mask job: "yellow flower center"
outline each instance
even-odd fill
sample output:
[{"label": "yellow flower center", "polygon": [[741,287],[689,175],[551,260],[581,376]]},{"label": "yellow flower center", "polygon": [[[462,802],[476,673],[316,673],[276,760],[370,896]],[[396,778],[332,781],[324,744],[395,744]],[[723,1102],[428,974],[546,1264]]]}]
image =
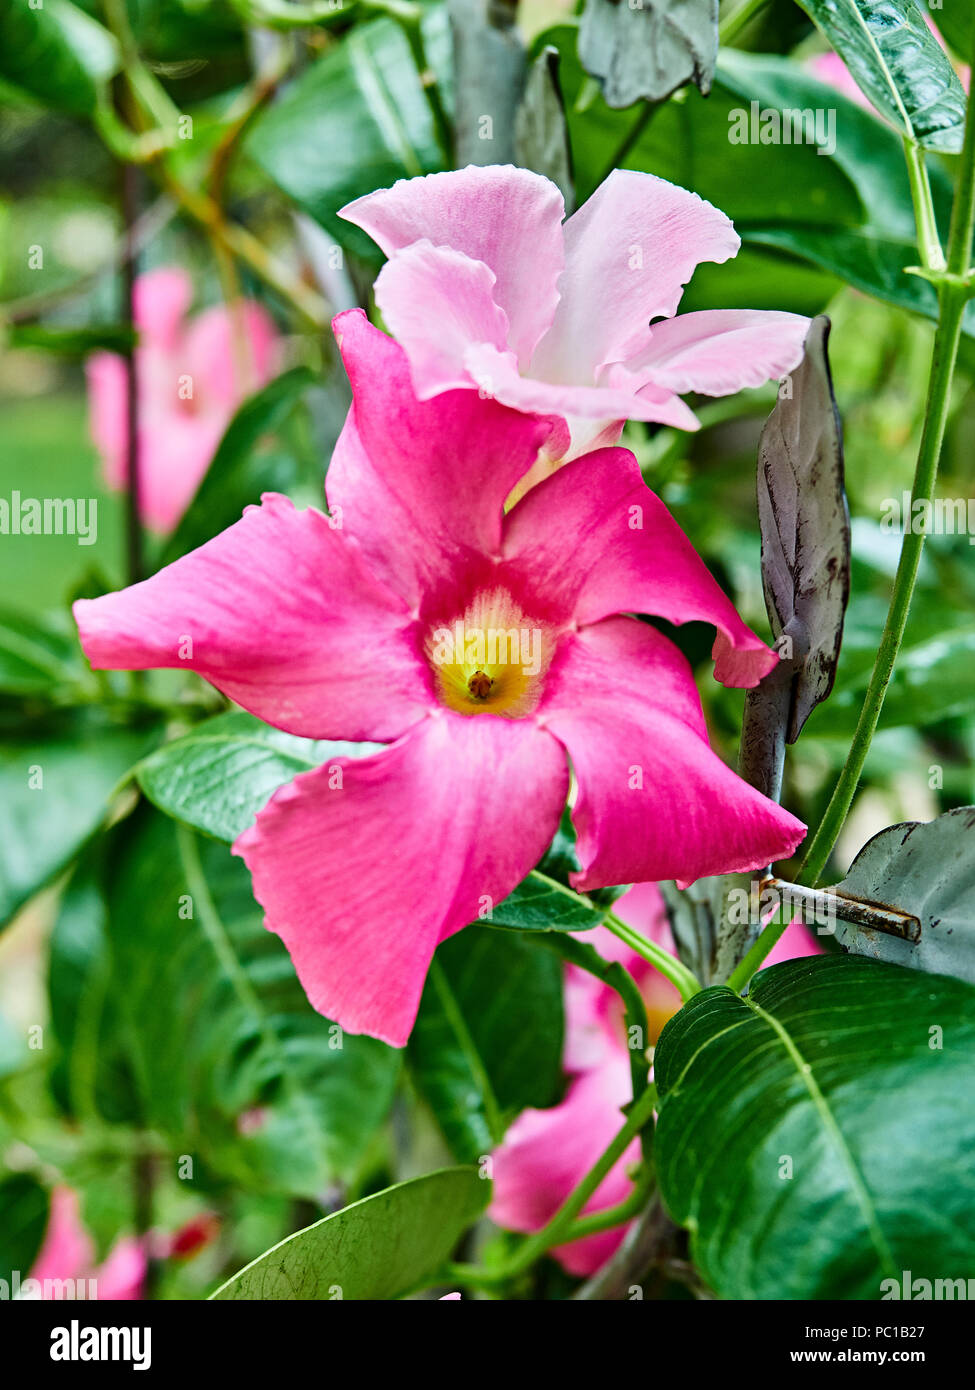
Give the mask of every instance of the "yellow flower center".
[{"label": "yellow flower center", "polygon": [[447,708],[464,715],[491,713],[512,718],[524,717],[534,709],[541,697],[544,678],[554,650],[554,635],[550,626],[528,618],[506,590],[498,588],[477,594],[460,617],[430,628],[424,650],[433,670],[439,698]]}]

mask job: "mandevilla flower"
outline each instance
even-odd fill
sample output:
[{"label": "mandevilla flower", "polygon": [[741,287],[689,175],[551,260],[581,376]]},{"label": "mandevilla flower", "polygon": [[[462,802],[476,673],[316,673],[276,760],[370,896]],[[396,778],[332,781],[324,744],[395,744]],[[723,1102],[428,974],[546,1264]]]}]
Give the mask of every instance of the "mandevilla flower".
[{"label": "mandevilla flower", "polygon": [[[562,1063],[570,1081],[563,1101],[548,1109],[526,1109],[516,1118],[493,1157],[493,1193],[488,1215],[501,1226],[527,1234],[543,1228],[612,1141],[623,1123],[622,1107],[632,1099],[630,1061],[620,997],[614,990],[575,966],[565,970],[565,1036]],[[635,979],[646,1002],[650,1045],[655,1045],[666,1020],[681,1007],[677,990],[655,969],[603,927],[585,935],[606,959],[619,961]],[[673,942],[662,898],[656,883],[642,883],[629,890],[615,906],[619,917],[665,948],[673,950]],[[550,1253],[570,1274],[586,1276],[595,1272],[616,1250],[629,1228],[623,1225],[555,1247]],[[629,1171],[638,1160],[640,1147],[637,1139],[611,1169],[584,1208],[584,1215],[602,1211],[626,1200],[634,1186]],[[821,949],[796,920],[788,927],[764,963],[766,967],[788,959],[817,954]]]},{"label": "mandevilla flower", "polygon": [[[277,338],[272,322],[261,306],[252,302],[208,308],[186,323],[193,291],[190,276],[180,268],[160,268],[139,276],[134,287],[134,318],[139,337],[135,357],[139,403],[138,449],[140,510],[144,524],[163,533],[173,528],[197,490],[232,415],[245,396],[266,383],[273,373]],[[115,489],[125,488],[127,475],[126,375],[124,359],[110,352],[93,353],[87,364],[91,434],[102,459],[106,482]]]},{"label": "mandevilla flower", "polygon": [[389,258],[375,283],[375,297],[387,326],[408,353],[415,391],[422,400],[452,388],[474,388],[516,409],[553,416],[557,421],[531,483],[562,461],[618,439],[626,418],[696,429],[698,421],[678,395],[689,390],[719,397],[784,375],[800,362],[809,320],[791,313],[741,310],[694,312],[674,318],[684,287],[701,261],[724,262],[736,255],[741,242],[728,217],[693,193],[649,174],[616,170],[563,225],[564,201],[556,185],[537,174],[510,166],[489,166],[406,179],[349,203],[339,214],[366,231]]},{"label": "mandevilla flower", "polygon": [[[104,1300],[136,1300],[141,1298],[147,1270],[147,1257],[143,1243],[128,1236],[117,1241],[103,1263],[96,1267],[93,1242],[82,1221],[78,1194],[70,1187],[60,1186],[52,1190],[48,1222],[42,1246],[30,1271],[30,1278],[39,1281],[41,1298],[64,1296],[65,1281],[86,1281],[88,1298]],[[54,1292],[51,1285],[56,1285],[61,1292]]]},{"label": "mandevilla flower", "polygon": [[805,830],[799,821],[740,780],[710,748],[691,669],[671,641],[633,613],[715,625],[716,677],[730,685],[753,686],[777,659],[744,624],[625,449],[607,448],[562,468],[505,515],[503,502],[536,457],[550,425],[461,389],[422,403],[415,398],[404,352],[355,310],[335,321],[355,400],[327,474],[330,517],[270,494],[226,531],[139,585],[74,606],[84,648],[94,668],[189,667],[266,722],[300,736],[388,742],[374,756],[336,759],[281,787],[233,848],[247,863],[269,927],[282,935],[313,1006],[345,1027],[402,1046],[411,1030],[430,959],[438,943],[499,903],[537,862],[551,841],[568,795],[568,757],[576,774],[577,888],[750,869],[792,853]]}]

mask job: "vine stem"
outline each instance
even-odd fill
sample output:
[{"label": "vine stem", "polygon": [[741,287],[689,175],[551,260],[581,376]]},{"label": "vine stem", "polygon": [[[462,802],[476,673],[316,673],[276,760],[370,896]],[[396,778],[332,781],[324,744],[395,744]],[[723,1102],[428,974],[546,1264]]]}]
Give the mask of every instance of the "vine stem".
[{"label": "vine stem", "polygon": [[695,975],[680,961],[663,948],[646,938],[610,912],[605,919],[605,926],[616,936],[659,970],[677,989],[684,1004],[703,988]]},{"label": "vine stem", "polygon": [[719,42],[723,45],[730,44],[759,11],[767,4],[770,0],[745,0],[742,4],[722,21],[719,27]]},{"label": "vine stem", "polygon": [[[950,396],[966,304],[972,296],[970,263],[975,213],[975,84],[968,95],[961,162],[951,218],[946,269],[927,268],[926,275],[938,288],[939,312],[923,426],[912,491],[909,522],[913,522],[917,501],[931,503],[949,410]],[[887,618],[849,753],[821,822],[808,848],[796,881],[805,886],[817,886],[851,806],[878,721],[896,658],[902,642],[925,539],[924,527],[915,530],[912,523],[904,533]],[[908,166],[912,179],[912,193],[919,193],[915,181],[923,178],[923,190],[928,188],[922,155],[915,169],[908,151]],[[922,256],[932,253],[922,209],[918,219],[918,243]],[[921,513],[927,515],[931,507],[922,505]],[[752,952],[762,943],[763,933]]]},{"label": "vine stem", "polygon": [[461,1264],[450,1264],[433,1282],[462,1282],[470,1284],[495,1285],[505,1282],[525,1270],[551,1247],[575,1239],[578,1235],[588,1235],[629,1219],[641,1208],[635,1197],[639,1192],[640,1204],[647,1199],[650,1183],[649,1175],[643,1173],[635,1191],[625,1202],[577,1222],[576,1218],[631,1142],[649,1121],[658,1102],[656,1086],[650,1085],[630,1107],[626,1122],[595,1164],[546,1225],[523,1243],[508,1262],[493,1268]]}]

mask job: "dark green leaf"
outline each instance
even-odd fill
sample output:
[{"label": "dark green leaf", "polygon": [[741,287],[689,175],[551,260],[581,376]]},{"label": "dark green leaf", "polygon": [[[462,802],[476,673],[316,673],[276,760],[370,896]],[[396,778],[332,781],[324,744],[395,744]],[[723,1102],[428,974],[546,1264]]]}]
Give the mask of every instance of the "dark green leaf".
[{"label": "dark green leaf", "polygon": [[390,1187],[350,1206],[287,1238],[244,1268],[211,1296],[220,1300],[394,1300],[433,1275],[451,1253],[459,1237],[474,1222],[488,1201],[490,1186],[473,1167],[445,1169]]},{"label": "dark green leaf", "polygon": [[14,1174],[0,1181],[0,1280],[7,1282],[4,1297],[11,1298],[10,1283],[12,1274],[17,1271],[21,1282],[26,1280],[42,1243],[48,1215],[49,1200],[47,1192],[36,1179],[26,1174]]},{"label": "dark green leaf", "polygon": [[108,910],[105,930],[111,970],[103,989],[117,1011],[115,1044],[132,1076],[140,1122],[170,1137],[177,1153],[190,1155],[207,1172],[246,1185],[318,1199],[332,1181],[352,1179],[390,1104],[400,1064],[400,1053],[369,1037],[348,1035],[310,1008],[282,942],[264,927],[245,866],[222,845],[200,838],[145,807],[115,833],[105,871]]},{"label": "dark green leaf", "polygon": [[[374,262],[378,253],[368,237],[335,216],[347,201],[403,178],[435,171],[444,165],[431,115],[403,29],[388,18],[356,26],[312,65],[255,123],[246,147],[268,176],[338,240]],[[423,23],[429,59],[439,74],[448,63],[449,42],[444,8],[428,9]]]},{"label": "dark green leaf", "polygon": [[409,1041],[408,1055],[418,1085],[430,1104],[456,1159],[474,1163],[500,1143],[507,1121],[526,1106],[545,1107],[557,1101],[560,1083],[563,1022],[561,962],[523,937],[472,925],[439,946],[424,991],[418,1017]]},{"label": "dark green leaf", "polygon": [[231,711],[200,724],[189,733],[160,747],[139,764],[136,777],[145,793],[160,809],[218,839],[231,842],[248,827],[276,789],[301,773],[339,757],[362,757],[379,750],[381,745],[309,740],[285,733],[242,711]]},{"label": "dark green leaf", "polygon": [[118,67],[117,47],[112,36],[83,10],[65,0],[46,0],[38,6],[16,0],[9,0],[0,9],[0,78],[20,88],[45,104],[76,115],[90,115],[96,107],[98,94]]},{"label": "dark green leaf", "polygon": [[819,26],[848,67],[854,79],[871,102],[904,135],[931,149],[959,152],[964,130],[965,94],[947,56],[926,25],[925,18],[915,0],[797,0],[801,6]]},{"label": "dark green leaf", "polygon": [[641,97],[657,103],[688,82],[694,82],[705,95],[710,89],[718,48],[718,0],[642,0],[635,6],[619,0],[586,0],[579,36],[579,58],[586,70],[600,79],[607,104],[615,108],[628,107]]},{"label": "dark green leaf", "polygon": [[661,1098],[655,1148],[660,1190],[673,1217],[691,1230],[692,1255],[703,1276],[721,1297],[740,1300],[879,1299],[889,1278],[901,1284],[903,1270],[928,1280],[970,1277],[975,1259],[975,1188],[971,1181],[971,1154],[975,1139],[975,1099],[970,1080],[975,1044],[975,992],[968,984],[859,958],[830,955],[787,962],[759,974],[746,1001],[725,988],[710,989],[694,997],[665,1028],[655,1053],[655,1075]]},{"label": "dark green leaf", "polygon": [[20,906],[64,868],[105,818],[110,793],[146,749],[151,736],[143,731],[79,720],[55,730],[7,740],[0,750],[0,923],[6,922]]}]

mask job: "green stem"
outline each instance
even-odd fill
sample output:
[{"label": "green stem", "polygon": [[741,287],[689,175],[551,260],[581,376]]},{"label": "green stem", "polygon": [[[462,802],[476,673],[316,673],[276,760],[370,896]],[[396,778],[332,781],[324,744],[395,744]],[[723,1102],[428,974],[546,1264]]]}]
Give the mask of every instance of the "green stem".
[{"label": "green stem", "polygon": [[768,0],[744,0],[743,4],[725,18],[719,26],[719,43],[726,46],[732,43],[737,37],[741,31],[768,2]]},{"label": "green stem", "polygon": [[[924,420],[913,485],[909,521],[919,512],[926,515],[931,507],[914,505],[932,500],[949,409],[951,390],[966,305],[971,295],[969,276],[972,235],[975,224],[975,83],[968,94],[964,141],[952,213],[946,269],[929,276],[938,288],[939,309]],[[911,528],[904,533],[888,614],[849,753],[823,817],[808,848],[796,881],[808,887],[817,885],[850,809],[880,715],[885,695],[904,634],[925,539],[924,531]],[[918,225],[919,248],[923,256],[925,234],[920,217]]]},{"label": "green stem", "polygon": [[[551,1247],[576,1238],[576,1218],[631,1142],[649,1121],[657,1104],[657,1088],[651,1084],[630,1108],[626,1122],[598,1160],[546,1225],[523,1243],[509,1261],[495,1268],[459,1264],[449,1266],[442,1274],[442,1281],[492,1285],[503,1283],[524,1271]],[[648,1189],[645,1178],[636,1186],[645,1200]],[[589,1218],[585,1218],[583,1234],[592,1234]],[[635,1212],[628,1209],[622,1220],[629,1219]],[[594,1215],[605,1219],[609,1213],[598,1213]]]},{"label": "green stem", "polygon": [[[886,692],[904,634],[925,538],[924,531],[910,528],[904,534],[887,618],[849,753],[823,817],[810,844],[796,881],[806,886],[816,886],[848,814],[879,719]],[[939,288],[940,307],[924,424],[913,485],[910,518],[916,515],[915,503],[922,499],[931,502],[949,409],[949,400],[967,296],[962,288],[944,281]]]},{"label": "green stem", "polygon": [[776,907],[772,917],[752,946],[732,972],[726,981],[727,987],[738,993],[742,991],[773,949],[786,930],[789,924],[787,915],[782,913],[781,907]]},{"label": "green stem", "polygon": [[605,919],[605,926],[616,936],[659,970],[677,989],[684,1003],[701,991],[702,987],[694,974],[681,962],[663,948],[643,936],[610,912]]},{"label": "green stem", "polygon": [[946,264],[936,221],[931,190],[923,151],[916,141],[906,136],[903,141],[916,224],[918,247],[924,268],[936,271],[944,270]]}]

